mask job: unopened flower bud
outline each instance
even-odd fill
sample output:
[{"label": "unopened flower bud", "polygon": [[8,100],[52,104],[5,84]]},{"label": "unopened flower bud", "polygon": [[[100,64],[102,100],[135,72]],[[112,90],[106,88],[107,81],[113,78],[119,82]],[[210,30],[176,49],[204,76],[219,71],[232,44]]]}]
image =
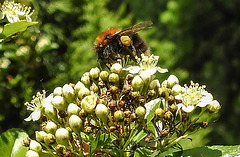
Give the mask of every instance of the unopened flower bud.
[{"label": "unopened flower bud", "polygon": [[100,69],[96,67],[97,68],[92,68],[89,73],[91,78],[93,79],[97,79],[98,78],[100,73]]},{"label": "unopened flower bud", "polygon": [[53,92],[53,95],[55,96],[59,95],[57,96],[62,96],[62,87],[56,87]]},{"label": "unopened flower bud", "polygon": [[140,119],[143,119],[146,113],[146,109],[144,107],[141,106],[137,107],[137,108],[135,112]]},{"label": "unopened flower bud", "polygon": [[149,89],[156,89],[160,88],[160,85],[159,80],[155,80],[151,81],[151,82],[149,86]]},{"label": "unopened flower bud", "polygon": [[122,65],[118,63],[116,63],[112,65],[110,69],[111,72],[113,73],[120,74],[122,71]]},{"label": "unopened flower bud", "polygon": [[90,86],[90,90],[94,92],[95,93],[99,92],[98,91],[98,86],[94,83]]},{"label": "unopened flower bud", "polygon": [[119,75],[114,73],[111,73],[109,76],[109,82],[115,84],[116,86],[119,82]]},{"label": "unopened flower bud", "polygon": [[221,109],[221,105],[220,104],[217,100],[213,100],[212,103],[208,104],[207,107],[210,113],[216,113]]},{"label": "unopened flower bud", "polygon": [[64,128],[61,128],[57,129],[57,130],[55,134],[56,140],[56,142],[59,144],[61,144],[65,146],[68,146],[69,137],[69,133],[68,130],[67,130]]},{"label": "unopened flower bud", "polygon": [[137,75],[133,78],[132,82],[132,86],[135,92],[136,91],[141,91],[144,85],[144,83],[142,79]]},{"label": "unopened flower bud", "polygon": [[155,115],[157,119],[162,119],[165,113],[165,111],[161,108],[157,108],[155,111]]},{"label": "unopened flower bud", "polygon": [[176,94],[177,96],[180,92],[181,94],[182,88],[179,84],[175,84],[172,88],[172,95],[176,96]]},{"label": "unopened flower bud", "polygon": [[161,86],[166,88],[168,83],[168,82],[169,81],[165,80],[161,83]]},{"label": "unopened flower bud", "polygon": [[50,104],[48,105],[44,108],[44,113],[48,119],[56,121],[58,120],[57,115],[57,111],[55,107],[54,109],[54,106]]},{"label": "unopened flower bud", "polygon": [[57,108],[59,110],[64,110],[68,107],[67,106],[62,96],[55,96],[52,100],[52,102],[51,102],[55,108]]},{"label": "unopened flower bud", "polygon": [[164,115],[164,119],[170,121],[172,120],[173,116],[173,114],[169,111],[167,111]]},{"label": "unopened flower bud", "polygon": [[90,78],[89,76],[82,76],[81,78],[81,82],[87,87],[89,87],[91,83]]},{"label": "unopened flower bud", "polygon": [[81,118],[76,115],[71,115],[71,117],[69,119],[69,123],[70,127],[74,132],[78,134],[79,132],[80,134],[80,132],[83,128],[83,122]]},{"label": "unopened flower bud", "polygon": [[35,132],[36,140],[39,142],[44,142],[44,137],[48,134],[44,131],[37,131]]},{"label": "unopened flower bud", "polygon": [[96,105],[97,99],[97,95],[91,95],[84,97],[82,101],[81,100],[81,105],[82,109],[88,113],[92,113],[94,110]]},{"label": "unopened flower bud", "polygon": [[68,105],[67,112],[68,116],[74,115],[78,115],[80,111],[81,110],[79,106],[73,103],[71,103]]},{"label": "unopened flower bud", "polygon": [[75,94],[78,94],[79,90],[83,87],[85,87],[85,86],[82,82],[78,81],[74,87],[74,90]]},{"label": "unopened flower bud", "polygon": [[90,90],[88,88],[84,87],[83,87],[79,90],[78,95],[78,97],[81,99],[83,99],[85,96],[90,95]]},{"label": "unopened flower bud", "polygon": [[100,77],[103,81],[107,81],[108,79],[109,73],[106,71],[101,71],[100,73]]},{"label": "unopened flower bud", "polygon": [[108,108],[103,104],[98,104],[95,110],[96,115],[99,119],[105,123],[107,122],[108,116]]},{"label": "unopened flower bud", "polygon": [[65,84],[63,87],[63,91],[62,89],[63,93],[63,97],[69,102],[71,102],[73,99],[75,92],[74,94],[74,90],[73,87],[68,84]]},{"label": "unopened flower bud", "polygon": [[47,144],[51,144],[55,143],[55,139],[56,140],[54,135],[50,133],[46,133],[48,134],[44,137],[44,142]]},{"label": "unopened flower bud", "polygon": [[55,134],[56,130],[57,130],[57,126],[54,122],[50,121],[46,124],[46,125],[44,130],[48,133]]},{"label": "unopened flower bud", "polygon": [[39,154],[36,152],[32,150],[28,150],[26,153],[25,157],[39,157]]},{"label": "unopened flower bud", "polygon": [[124,117],[124,113],[120,110],[119,110],[115,112],[114,113],[114,117],[116,121],[122,121]]},{"label": "unopened flower bud", "polygon": [[63,145],[59,144],[57,144],[55,148],[57,153],[63,154],[65,147]]},{"label": "unopened flower bud", "polygon": [[167,98],[169,95],[168,89],[166,87],[162,87],[158,89],[159,95],[162,97]]},{"label": "unopened flower bud", "polygon": [[167,80],[167,84],[169,88],[172,88],[175,84],[179,84],[179,82],[178,78],[174,75],[170,75]]},{"label": "unopened flower bud", "polygon": [[31,139],[30,144],[29,146],[30,150],[36,151],[34,152],[40,153],[42,151],[42,147],[41,144],[34,140],[32,140]]}]

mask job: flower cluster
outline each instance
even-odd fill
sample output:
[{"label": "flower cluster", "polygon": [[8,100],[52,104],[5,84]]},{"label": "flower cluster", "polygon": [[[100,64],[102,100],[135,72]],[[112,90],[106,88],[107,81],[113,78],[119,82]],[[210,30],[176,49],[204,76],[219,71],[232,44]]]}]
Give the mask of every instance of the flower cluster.
[{"label": "flower cluster", "polygon": [[13,23],[21,20],[24,19],[29,22],[32,22],[32,20],[30,16],[34,13],[34,10],[31,11],[31,7],[27,7],[20,4],[21,3],[16,3],[12,0],[5,0],[0,9],[0,19],[3,19],[6,15],[8,22]]},{"label": "flower cluster", "polygon": [[[30,103],[26,103],[27,109],[33,111],[29,117],[24,120],[28,121],[32,120],[35,121],[40,119],[43,121],[41,125],[41,130],[36,132],[36,140],[29,139],[25,141],[25,145],[29,146],[29,150],[26,155],[28,157],[37,156],[42,153],[48,153],[54,156],[95,156],[99,155],[108,156],[132,156],[136,153],[146,156],[148,154],[159,154],[176,145],[179,141],[187,136],[187,133],[200,128],[205,128],[209,122],[199,121],[199,118],[205,110],[210,114],[218,112],[220,108],[220,104],[205,90],[205,86],[201,86],[196,83],[191,82],[190,86],[180,86],[178,78],[172,74],[167,79],[161,82],[155,78],[156,71],[161,72],[166,72],[168,71],[157,66],[158,56],[151,56],[143,56],[139,62],[139,66],[124,68],[120,64],[116,63],[111,66],[109,71],[102,71],[98,68],[93,68],[88,72],[84,73],[80,81],[75,84],[66,84],[62,87],[56,87],[53,92],[46,97],[46,92],[38,93]],[[199,115],[192,116],[195,112]]]}]

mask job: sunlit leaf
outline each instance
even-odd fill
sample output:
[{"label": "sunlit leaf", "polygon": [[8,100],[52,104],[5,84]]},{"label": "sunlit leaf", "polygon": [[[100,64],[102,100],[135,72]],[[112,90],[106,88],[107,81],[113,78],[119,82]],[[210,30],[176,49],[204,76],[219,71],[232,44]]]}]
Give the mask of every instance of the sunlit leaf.
[{"label": "sunlit leaf", "polygon": [[4,39],[19,32],[25,31],[29,26],[37,24],[39,22],[27,22],[26,20],[22,20],[22,21],[15,22],[13,23],[9,23],[5,25],[4,26],[3,30],[0,35],[0,39]]},{"label": "sunlit leaf", "polygon": [[28,148],[23,146],[23,140],[27,138],[28,137],[27,133],[20,129],[13,128],[15,129],[11,129],[1,134],[0,139],[0,156],[3,157],[25,157],[26,151],[27,153]]}]

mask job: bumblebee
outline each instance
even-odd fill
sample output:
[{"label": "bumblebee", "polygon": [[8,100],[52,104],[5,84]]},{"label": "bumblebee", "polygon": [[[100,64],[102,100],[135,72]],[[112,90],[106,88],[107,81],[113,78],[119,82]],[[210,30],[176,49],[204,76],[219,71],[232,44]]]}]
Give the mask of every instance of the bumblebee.
[{"label": "bumblebee", "polygon": [[122,60],[126,60],[129,58],[134,61],[137,62],[136,58],[140,58],[141,54],[150,55],[150,49],[146,42],[137,34],[137,32],[147,28],[148,27],[152,25],[152,21],[145,21],[147,22],[142,22],[127,28],[121,30],[117,28],[111,28],[105,31],[96,38],[95,45],[95,51],[97,54],[98,59],[98,63],[101,67],[99,60],[102,60],[105,64],[108,67],[115,62],[120,59]]}]

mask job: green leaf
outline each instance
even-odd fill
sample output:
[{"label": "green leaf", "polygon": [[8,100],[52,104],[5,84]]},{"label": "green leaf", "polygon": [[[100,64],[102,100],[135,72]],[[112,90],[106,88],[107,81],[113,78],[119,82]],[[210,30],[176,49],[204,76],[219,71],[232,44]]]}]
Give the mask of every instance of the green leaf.
[{"label": "green leaf", "polygon": [[19,32],[25,31],[29,26],[37,24],[39,22],[27,22],[26,20],[22,20],[22,21],[15,22],[13,23],[9,23],[5,25],[4,26],[3,30],[0,35],[0,39],[4,39]]},{"label": "green leaf", "polygon": [[23,146],[23,140],[27,138],[28,136],[26,132],[20,129],[15,128],[13,129],[7,130],[7,131],[1,134],[0,139],[0,156],[3,157],[25,157],[26,151],[27,153],[28,148]]},{"label": "green leaf", "polygon": [[134,157],[141,157],[145,156],[145,157],[150,155],[151,153],[152,155],[152,151],[146,148],[140,147],[142,148],[137,148],[135,152],[134,153]]},{"label": "green leaf", "polygon": [[146,116],[147,124],[151,122],[151,120],[154,118],[155,114],[155,110],[160,106],[158,105],[162,102],[160,98],[159,98],[152,100],[149,102],[145,104],[146,112]]},{"label": "green leaf", "polygon": [[113,139],[110,134],[104,134],[106,133],[99,135],[91,142],[90,152],[89,155],[90,155],[96,151],[97,150],[101,148],[99,147],[104,147],[104,145],[106,145]]},{"label": "green leaf", "polygon": [[226,156],[240,156],[240,145],[235,145],[237,146],[209,146],[199,147],[182,151],[175,152],[173,153],[173,157],[178,156],[186,157],[187,156],[202,157],[209,156],[213,157]]}]

